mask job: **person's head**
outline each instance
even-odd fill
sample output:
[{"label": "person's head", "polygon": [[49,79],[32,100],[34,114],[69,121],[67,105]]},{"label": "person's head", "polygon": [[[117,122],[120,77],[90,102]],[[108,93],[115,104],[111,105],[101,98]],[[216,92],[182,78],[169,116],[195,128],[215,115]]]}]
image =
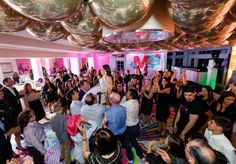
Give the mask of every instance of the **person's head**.
[{"label": "person's head", "polygon": [[27,83],[24,85],[25,93],[28,94],[32,91],[32,87],[30,83]]},{"label": "person's head", "polygon": [[97,102],[96,95],[94,95],[91,93],[90,93],[86,96],[85,101],[85,103],[90,106],[96,103]]},{"label": "person's head", "polygon": [[7,77],[3,79],[3,84],[8,87],[12,87],[13,85],[13,80],[11,78]]},{"label": "person's head", "polygon": [[86,91],[90,90],[89,89],[89,82],[87,80],[84,80],[80,81],[81,90],[82,89]]},{"label": "person's head", "polygon": [[196,93],[196,91],[194,85],[188,84],[185,86],[184,86],[183,90],[185,99],[187,102],[191,102],[195,99]]},{"label": "person's head", "polygon": [[164,77],[165,78],[162,78],[161,82],[162,86],[166,86],[169,82],[169,80],[168,79]]},{"label": "person's head", "polygon": [[109,129],[105,128],[102,128],[98,130],[95,135],[95,142],[97,149],[100,153],[102,155],[107,155],[113,153],[117,148],[117,143],[118,143],[116,138],[115,136]]},{"label": "person's head", "polygon": [[134,99],[138,99],[138,91],[135,89],[129,89],[127,93],[126,94],[126,99],[129,100]]},{"label": "person's head", "polygon": [[221,95],[219,99],[218,98],[218,102],[221,104],[224,104],[226,107],[232,105],[234,103],[235,99],[235,94],[232,92],[228,91],[224,91]]},{"label": "person's head", "polygon": [[50,82],[49,78],[45,77],[44,80],[45,83],[50,83]]},{"label": "person's head", "polygon": [[145,86],[150,87],[152,83],[153,82],[149,79],[146,79],[145,82]]},{"label": "person's head", "polygon": [[207,139],[206,138],[203,134],[199,133],[195,133],[191,134],[188,138],[188,142],[196,139],[202,140],[202,142],[208,143]]},{"label": "person's head", "polygon": [[62,106],[60,102],[57,102],[53,104],[52,107],[51,107],[53,112],[61,112],[62,110]]},{"label": "person's head", "polygon": [[163,71],[159,70],[157,73],[157,77],[160,78],[162,78],[164,74]]},{"label": "person's head", "polygon": [[116,104],[118,104],[120,101],[120,95],[118,93],[112,92],[109,96],[109,101],[111,105]]},{"label": "person's head", "polygon": [[65,88],[65,83],[61,81],[58,81],[57,86],[58,89],[64,90]]},{"label": "person's head", "polygon": [[0,100],[3,100],[4,98],[4,94],[2,88],[0,91]]},{"label": "person's head", "polygon": [[120,82],[118,82],[117,85],[117,89],[118,93],[121,93],[123,90],[123,84]]},{"label": "person's head", "polygon": [[165,72],[165,77],[171,77],[172,73],[173,72],[167,69]]},{"label": "person's head", "polygon": [[165,143],[169,151],[174,157],[178,157],[180,158],[185,157],[184,146],[184,144],[181,139],[180,140],[177,136],[173,135],[169,135],[165,140]]},{"label": "person's head", "polygon": [[73,76],[73,80],[78,81],[79,81],[79,79],[77,75],[75,73]]},{"label": "person's head", "polygon": [[213,99],[213,91],[211,87],[209,86],[202,86],[200,94],[201,96],[206,97],[209,99]]},{"label": "person's head", "polygon": [[128,68],[125,72],[126,75],[129,75],[130,74],[130,70]]},{"label": "person's head", "polygon": [[36,120],[36,118],[35,114],[32,110],[28,109],[24,110],[19,114],[18,119],[18,123],[21,129],[22,129],[23,131],[24,127],[26,127],[28,123]]},{"label": "person's head", "polygon": [[68,79],[65,83],[65,87],[66,89],[70,89],[73,88],[73,85],[71,81],[69,80]]},{"label": "person's head", "polygon": [[141,75],[141,71],[140,68],[136,68],[136,73],[137,75]]},{"label": "person's head", "polygon": [[111,74],[111,70],[109,65],[103,65],[100,71],[102,76],[106,75],[109,76],[113,76]]},{"label": "person's head", "polygon": [[208,129],[213,132],[225,133],[229,132],[232,128],[232,124],[231,122],[228,118],[220,116],[213,116],[211,120],[208,123]]},{"label": "person's head", "polygon": [[63,72],[61,71],[60,70],[57,74],[58,79],[59,78],[62,78]]},{"label": "person's head", "polygon": [[79,100],[79,95],[77,91],[75,90],[74,90],[70,93],[72,93],[71,96],[72,100]]},{"label": "person's head", "polygon": [[215,164],[216,160],[216,156],[214,151],[207,143],[202,141],[203,140],[197,139],[195,139],[188,142],[185,147],[185,155],[189,164]]}]

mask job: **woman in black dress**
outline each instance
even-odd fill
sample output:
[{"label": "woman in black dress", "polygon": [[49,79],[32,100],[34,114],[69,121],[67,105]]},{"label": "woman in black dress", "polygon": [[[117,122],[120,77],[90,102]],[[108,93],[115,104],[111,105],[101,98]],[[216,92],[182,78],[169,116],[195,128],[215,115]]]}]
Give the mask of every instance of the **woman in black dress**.
[{"label": "woman in black dress", "polygon": [[68,105],[67,104],[67,100],[65,94],[65,86],[64,82],[61,81],[57,83],[57,89],[58,87],[57,92],[59,98],[60,104],[61,102],[62,112],[63,114],[67,114]]},{"label": "woman in black dress", "polygon": [[165,133],[167,120],[169,116],[169,111],[170,101],[170,95],[171,89],[169,83],[166,78],[162,78],[161,83],[161,85],[160,86],[157,82],[156,89],[155,87],[157,94],[158,92],[158,97],[156,107],[156,117],[158,121],[159,121],[162,128],[162,132],[161,135],[164,135]]},{"label": "woman in black dress", "polygon": [[38,121],[42,119],[43,118],[47,119],[45,113],[44,109],[42,105],[41,100],[42,100],[40,95],[36,90],[32,89],[32,87],[30,83],[26,83],[25,86],[25,96],[23,97],[26,109],[27,108],[29,108],[33,110],[36,116],[36,120]]},{"label": "woman in black dress", "polygon": [[145,84],[141,91],[142,94],[141,107],[140,111],[141,123],[145,124],[146,123],[147,123],[149,127],[151,124],[151,115],[153,104],[153,95],[152,84],[151,80],[147,80],[146,79]]},{"label": "woman in black dress", "polygon": [[43,96],[45,99],[48,105],[48,107],[51,113],[52,113],[51,108],[52,104],[56,102],[57,100],[56,88],[53,83],[52,84],[48,78],[45,78],[45,84],[42,89],[42,92]]}]

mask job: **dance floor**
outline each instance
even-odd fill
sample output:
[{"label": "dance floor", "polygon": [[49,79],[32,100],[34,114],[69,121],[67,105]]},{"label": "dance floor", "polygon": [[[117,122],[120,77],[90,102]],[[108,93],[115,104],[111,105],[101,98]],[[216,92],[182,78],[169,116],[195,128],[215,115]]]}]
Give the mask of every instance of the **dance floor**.
[{"label": "dance floor", "polygon": [[[47,153],[45,156],[45,163],[48,164],[60,164],[59,160],[60,146],[55,134],[52,130],[50,126],[50,122],[44,120],[39,121],[41,122],[45,130],[46,135],[45,144],[45,148],[47,149]],[[155,118],[155,114],[153,114],[152,117],[152,122],[151,126],[147,126],[141,127],[140,135],[138,139],[139,142],[145,155],[146,154],[147,148],[148,143],[152,140],[154,139],[158,139],[160,135],[159,128],[158,124]],[[173,121],[174,115],[172,111],[171,114],[168,120],[167,126],[167,130],[172,134],[172,130],[171,126]],[[135,152],[134,148],[133,150],[134,156],[134,164],[138,164],[139,163],[139,159]],[[122,164],[126,164],[127,163],[127,159],[125,155],[125,150],[122,150],[123,157],[122,162]],[[16,145],[13,138],[12,137],[13,148],[16,153],[18,151],[15,149]],[[24,143],[22,140],[22,144],[24,147]],[[73,149],[72,148],[72,152],[71,154],[73,154]],[[74,159],[73,155],[72,156],[72,160]],[[52,116],[49,113],[50,117]]]}]

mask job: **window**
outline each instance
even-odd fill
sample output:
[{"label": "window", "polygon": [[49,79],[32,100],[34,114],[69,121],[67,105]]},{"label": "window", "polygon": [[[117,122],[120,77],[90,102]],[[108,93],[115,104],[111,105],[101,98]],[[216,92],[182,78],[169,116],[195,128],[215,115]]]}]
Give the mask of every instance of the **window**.
[{"label": "window", "polygon": [[116,70],[124,70],[124,61],[116,61]]},{"label": "window", "polygon": [[176,61],[175,66],[182,67],[183,65],[183,59],[181,58],[178,59],[177,57]]}]

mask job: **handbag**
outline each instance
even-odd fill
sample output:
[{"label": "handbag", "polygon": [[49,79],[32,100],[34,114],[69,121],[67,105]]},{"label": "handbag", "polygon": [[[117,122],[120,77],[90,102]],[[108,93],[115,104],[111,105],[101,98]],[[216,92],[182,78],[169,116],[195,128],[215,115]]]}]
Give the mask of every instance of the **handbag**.
[{"label": "handbag", "polygon": [[79,131],[77,125],[82,123],[82,119],[81,115],[71,115],[73,116],[68,116],[67,125],[67,127],[66,132],[71,136],[75,136],[78,132]]}]

